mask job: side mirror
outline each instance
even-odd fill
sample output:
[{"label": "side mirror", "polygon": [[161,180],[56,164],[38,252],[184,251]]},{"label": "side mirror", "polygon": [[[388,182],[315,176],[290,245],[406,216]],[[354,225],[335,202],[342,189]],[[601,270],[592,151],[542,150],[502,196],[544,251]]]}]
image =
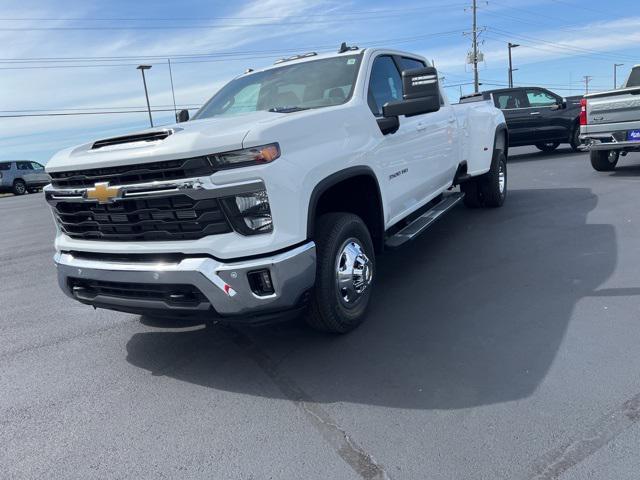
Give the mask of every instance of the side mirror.
[{"label": "side mirror", "polygon": [[400,125],[399,120],[397,116],[390,117],[383,117],[377,118],[377,123],[383,135],[392,134],[398,130]]},{"label": "side mirror", "polygon": [[439,111],[441,105],[440,100],[441,99],[438,81],[437,70],[432,67],[426,67],[422,68],[402,71],[403,88],[404,92],[403,96],[403,100],[395,101],[386,103],[383,107],[383,117],[390,117],[403,115],[407,117]]},{"label": "side mirror", "polygon": [[185,109],[184,109],[182,110],[181,110],[177,113],[176,118],[177,123],[182,123],[188,121],[190,117],[189,115],[189,111]]}]

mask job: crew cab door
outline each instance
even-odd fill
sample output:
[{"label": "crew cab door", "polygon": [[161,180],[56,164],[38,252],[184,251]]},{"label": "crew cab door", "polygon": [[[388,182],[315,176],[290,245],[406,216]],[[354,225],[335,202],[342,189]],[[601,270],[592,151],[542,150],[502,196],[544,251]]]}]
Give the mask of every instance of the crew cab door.
[{"label": "crew cab door", "polygon": [[537,125],[536,126],[535,139],[541,141],[550,141],[565,140],[569,138],[570,130],[573,125],[573,120],[565,116],[561,106],[563,102],[562,98],[545,89],[539,88],[527,88],[525,91],[529,105],[530,115],[536,116]]},{"label": "crew cab door", "polygon": [[[438,187],[448,167],[447,161],[451,157],[446,153],[453,148],[449,143],[448,128],[453,128],[454,124],[449,122],[449,117],[454,119],[452,111],[448,117],[446,111],[408,117],[403,116],[399,118],[399,128],[395,133],[384,135],[373,153],[374,159],[384,176],[380,181],[387,194],[389,216],[392,222],[396,219],[419,207]],[[373,59],[368,82],[367,102],[373,115],[378,118],[382,117],[382,108],[386,103],[401,100],[403,95],[401,74],[400,57],[382,54]],[[425,67],[422,62],[412,59],[406,59],[419,63],[418,67]]]},{"label": "crew cab door", "polygon": [[509,137],[510,145],[514,146],[531,144],[534,136],[536,135],[536,129],[538,125],[539,113],[533,112],[529,109],[529,102],[523,90],[519,89],[511,89],[509,90],[503,90],[493,93],[493,97],[495,106],[503,111],[509,132]]}]

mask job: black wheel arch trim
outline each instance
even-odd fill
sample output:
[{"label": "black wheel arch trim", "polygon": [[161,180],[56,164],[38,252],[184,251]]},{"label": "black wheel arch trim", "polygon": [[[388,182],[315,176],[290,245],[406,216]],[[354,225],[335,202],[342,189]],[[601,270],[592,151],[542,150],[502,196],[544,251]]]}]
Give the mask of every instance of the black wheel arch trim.
[{"label": "black wheel arch trim", "polygon": [[371,167],[362,165],[363,166],[355,166],[340,170],[326,177],[315,186],[311,194],[309,201],[307,224],[307,239],[313,239],[316,210],[318,201],[324,193],[332,187],[348,179],[361,176],[368,176],[373,180],[376,187],[378,197],[380,205],[379,219],[383,232],[384,230],[384,207],[379,183],[377,177]]},{"label": "black wheel arch trim", "polygon": [[504,122],[497,125],[495,133],[493,149],[496,150],[496,146],[498,135],[504,132],[505,138],[505,143],[504,154],[508,159],[509,141],[509,134],[507,125]]}]

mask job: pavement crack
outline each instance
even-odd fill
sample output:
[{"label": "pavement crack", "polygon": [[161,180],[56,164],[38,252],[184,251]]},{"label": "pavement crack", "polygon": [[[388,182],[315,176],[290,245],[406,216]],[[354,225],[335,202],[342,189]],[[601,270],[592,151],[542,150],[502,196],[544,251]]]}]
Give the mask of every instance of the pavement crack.
[{"label": "pavement crack", "polygon": [[341,427],[330,416],[321,406],[317,403],[291,378],[280,371],[276,362],[261,350],[259,346],[247,335],[234,328],[229,327],[227,330],[235,344],[241,348],[267,375],[288,400],[292,401],[307,417],[311,423],[338,455],[364,480],[389,480],[389,476],[381,465],[368,453]]},{"label": "pavement crack", "polygon": [[529,478],[537,480],[546,480],[557,479],[565,472],[583,461],[606,445],[640,420],[640,392],[626,401],[616,409],[601,417],[596,423],[572,440],[548,452],[539,458],[533,465],[534,472]]}]

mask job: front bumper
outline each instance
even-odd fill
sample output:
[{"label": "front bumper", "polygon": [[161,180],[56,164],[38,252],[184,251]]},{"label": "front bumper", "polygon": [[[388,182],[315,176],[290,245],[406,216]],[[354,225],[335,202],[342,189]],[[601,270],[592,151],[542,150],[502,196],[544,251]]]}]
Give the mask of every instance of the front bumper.
[{"label": "front bumper", "polygon": [[[54,257],[57,268],[59,285],[68,296],[84,303],[98,307],[140,314],[155,312],[174,314],[207,313],[214,316],[250,316],[285,311],[301,305],[315,281],[316,249],[312,241],[284,252],[264,257],[227,263],[205,256],[190,256],[166,262],[133,259],[135,255],[122,259],[101,258],[97,253],[86,259],[81,253],[59,252]],[[133,288],[148,286],[161,286],[194,287],[207,299],[198,303],[184,304],[174,303],[167,298],[132,296],[126,294],[127,285]],[[261,269],[269,269],[275,293],[264,296],[253,293],[247,273]],[[101,282],[123,286],[114,293],[104,293],[88,295],[80,288],[72,286],[79,281],[90,282]]]}]

